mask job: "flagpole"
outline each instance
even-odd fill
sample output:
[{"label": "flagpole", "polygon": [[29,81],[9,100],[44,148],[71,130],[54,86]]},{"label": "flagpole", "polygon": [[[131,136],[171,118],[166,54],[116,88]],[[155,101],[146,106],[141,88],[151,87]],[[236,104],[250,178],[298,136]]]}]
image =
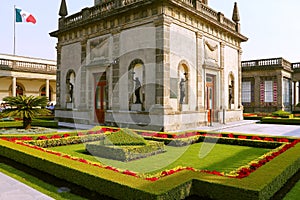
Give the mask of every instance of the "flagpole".
[{"label": "flagpole", "polygon": [[14,29],[16,29],[15,24],[16,26],[16,5],[14,5],[14,28],[13,33],[14,31],[13,36],[14,34],[13,43],[13,55],[15,55],[15,49],[16,45],[15,42],[16,44],[15,34],[16,30]]}]

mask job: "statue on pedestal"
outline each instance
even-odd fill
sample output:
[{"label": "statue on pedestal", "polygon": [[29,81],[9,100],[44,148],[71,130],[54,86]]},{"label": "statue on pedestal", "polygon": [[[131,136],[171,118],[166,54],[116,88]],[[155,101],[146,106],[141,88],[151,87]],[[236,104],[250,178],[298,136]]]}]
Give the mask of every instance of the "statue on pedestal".
[{"label": "statue on pedestal", "polygon": [[[141,84],[138,77],[134,78],[133,77],[133,81],[135,82],[135,93],[136,99],[135,104],[140,104],[142,103],[140,98],[140,94]],[[136,72],[131,73],[134,75],[135,73]]]},{"label": "statue on pedestal", "polygon": [[184,81],[184,78],[181,78],[181,80],[179,84],[180,90],[180,99],[179,104],[183,104],[184,103],[185,93],[185,83],[187,80],[187,76],[186,78],[187,74],[188,73],[184,73],[185,78],[186,77]]}]

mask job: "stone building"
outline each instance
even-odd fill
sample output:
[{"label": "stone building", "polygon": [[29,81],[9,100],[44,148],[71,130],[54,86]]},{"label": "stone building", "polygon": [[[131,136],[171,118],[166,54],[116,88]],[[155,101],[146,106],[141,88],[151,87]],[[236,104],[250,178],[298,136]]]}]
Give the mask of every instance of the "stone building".
[{"label": "stone building", "polygon": [[279,110],[283,110],[290,111],[295,108],[293,107],[300,102],[300,95],[299,97],[300,89],[299,85],[300,77],[300,63],[291,63],[283,58],[271,58],[267,59],[263,59],[244,61],[242,63],[242,101],[244,108],[244,112],[273,112]]},{"label": "stone building", "polygon": [[30,96],[30,95],[37,96],[47,96],[49,100],[54,103],[56,102],[56,61],[36,58],[27,57],[10,55],[4,54],[0,54],[0,102],[4,97],[11,96],[23,95]]},{"label": "stone building", "polygon": [[49,33],[53,37],[58,37],[57,50],[58,67],[57,74],[57,104],[56,117],[61,121],[72,121],[89,124],[104,124],[143,129],[162,130],[168,131],[193,128],[206,125],[210,122],[228,122],[242,119],[241,92],[241,43],[248,39],[240,33],[238,6],[234,4],[232,20],[228,19],[221,12],[217,12],[208,6],[208,0],[95,0],[95,5],[90,8],[85,8],[75,14],[68,16],[66,1],[62,0],[60,9],[59,30]]}]

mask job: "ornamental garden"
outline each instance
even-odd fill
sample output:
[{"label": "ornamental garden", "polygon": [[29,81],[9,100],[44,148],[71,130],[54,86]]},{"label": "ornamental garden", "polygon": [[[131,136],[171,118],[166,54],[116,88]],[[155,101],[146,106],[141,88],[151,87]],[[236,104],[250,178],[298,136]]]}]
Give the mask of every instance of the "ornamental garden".
[{"label": "ornamental garden", "polygon": [[98,126],[90,130],[65,132],[61,133],[7,134],[0,135],[0,152],[1,156],[8,158],[36,170],[43,172],[75,184],[99,195],[115,199],[183,199],[191,197],[203,197],[213,199],[268,199],[274,196],[288,181],[295,174],[299,171],[300,163],[300,140],[296,138],[249,135],[234,133],[198,131],[191,131],[172,133],[147,131]]},{"label": "ornamental garden", "polygon": [[[215,132],[207,131],[159,132],[100,126],[96,126],[90,130],[80,131],[58,132],[53,129],[41,128],[41,126],[52,127],[57,127],[57,122],[53,121],[52,113],[43,108],[47,102],[45,97],[19,96],[6,100],[11,107],[1,112],[0,151],[1,160],[8,160],[21,169],[26,168],[29,173],[39,174],[33,182],[37,182],[45,176],[56,177],[59,181],[72,184],[79,188],[84,188],[84,192],[93,193],[93,198],[122,199],[187,199],[192,198],[227,199],[269,199],[282,193],[282,188],[286,188],[294,177],[299,175],[300,161],[300,139],[293,137],[281,137],[250,135],[239,133]],[[291,120],[295,116],[281,111],[273,113],[268,119],[282,119]],[[15,176],[14,172],[24,177],[23,173],[1,163],[0,170],[10,169],[10,175]],[[68,188],[61,187],[60,192],[67,192]],[[245,114],[245,117],[259,117],[252,114]],[[57,200],[63,197],[50,193]],[[46,193],[51,186],[45,186]],[[71,197],[66,197],[66,199],[78,199]],[[35,124],[39,127],[30,127]],[[79,196],[83,194],[79,192]]]}]

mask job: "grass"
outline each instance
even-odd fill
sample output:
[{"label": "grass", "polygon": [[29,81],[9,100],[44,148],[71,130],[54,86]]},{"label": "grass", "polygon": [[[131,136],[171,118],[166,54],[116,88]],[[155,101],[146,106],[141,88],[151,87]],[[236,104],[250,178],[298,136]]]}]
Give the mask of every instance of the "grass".
[{"label": "grass", "polygon": [[296,184],[283,199],[284,200],[292,200],[299,199],[300,195],[300,182],[299,180]]},{"label": "grass", "polygon": [[257,148],[242,146],[227,145],[223,144],[202,143],[198,143],[184,147],[178,147],[166,146],[167,152],[149,157],[128,162],[124,162],[102,158],[91,155],[85,150],[84,144],[71,145],[67,146],[62,146],[51,148],[52,150],[61,152],[88,160],[123,169],[127,169],[136,172],[154,174],[163,170],[175,168],[179,166],[187,166],[199,169],[216,170],[222,172],[229,172],[238,168],[248,163],[271,150],[269,149]]}]

